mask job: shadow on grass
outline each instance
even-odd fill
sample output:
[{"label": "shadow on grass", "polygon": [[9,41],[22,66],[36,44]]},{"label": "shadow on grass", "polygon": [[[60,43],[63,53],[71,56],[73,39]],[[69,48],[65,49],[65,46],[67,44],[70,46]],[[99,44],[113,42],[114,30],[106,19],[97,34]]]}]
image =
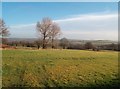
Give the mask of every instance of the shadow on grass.
[{"label": "shadow on grass", "polygon": [[76,86],[71,87],[67,86],[57,86],[56,84],[56,87],[48,87],[50,86],[42,87],[34,87],[23,84],[17,84],[11,85],[7,87],[2,87],[2,89],[120,89],[119,84],[120,86],[120,81],[118,80],[114,80],[109,83],[105,84],[98,84],[94,85],[90,84],[87,86],[86,87]]}]

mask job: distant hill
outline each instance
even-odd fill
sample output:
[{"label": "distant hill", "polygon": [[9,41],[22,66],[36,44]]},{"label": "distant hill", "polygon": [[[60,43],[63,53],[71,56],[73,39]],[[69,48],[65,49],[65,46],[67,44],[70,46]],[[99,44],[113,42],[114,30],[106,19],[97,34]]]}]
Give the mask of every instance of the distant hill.
[{"label": "distant hill", "polygon": [[37,38],[8,38],[9,43],[10,42],[15,41],[24,41],[33,42],[39,39]]},{"label": "distant hill", "polygon": [[69,41],[74,42],[80,44],[85,44],[86,42],[90,42],[95,45],[103,45],[110,44],[115,43],[113,44],[118,44],[118,42],[117,41],[105,40],[71,40]]}]

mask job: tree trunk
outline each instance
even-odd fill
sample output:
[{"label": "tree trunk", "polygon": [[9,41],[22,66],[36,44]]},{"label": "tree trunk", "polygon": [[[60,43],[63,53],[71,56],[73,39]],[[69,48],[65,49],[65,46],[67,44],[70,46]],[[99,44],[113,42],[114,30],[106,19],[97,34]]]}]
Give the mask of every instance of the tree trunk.
[{"label": "tree trunk", "polygon": [[43,47],[41,48],[45,49],[46,47],[45,40],[46,42],[45,37],[44,35],[43,42]]},{"label": "tree trunk", "polygon": [[52,39],[52,48],[54,48],[54,39]]}]

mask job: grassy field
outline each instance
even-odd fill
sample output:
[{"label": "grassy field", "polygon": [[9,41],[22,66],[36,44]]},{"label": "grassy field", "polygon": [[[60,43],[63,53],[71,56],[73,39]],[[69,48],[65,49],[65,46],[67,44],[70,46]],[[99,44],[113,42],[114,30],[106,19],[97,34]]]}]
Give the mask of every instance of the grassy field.
[{"label": "grassy field", "polygon": [[3,75],[2,79],[3,87],[25,86],[32,87],[77,87],[106,86],[116,86],[118,83],[118,52],[108,51],[103,51],[97,52],[93,51],[73,50],[52,50],[48,49],[50,50],[3,50],[3,58],[2,63],[3,67]]}]

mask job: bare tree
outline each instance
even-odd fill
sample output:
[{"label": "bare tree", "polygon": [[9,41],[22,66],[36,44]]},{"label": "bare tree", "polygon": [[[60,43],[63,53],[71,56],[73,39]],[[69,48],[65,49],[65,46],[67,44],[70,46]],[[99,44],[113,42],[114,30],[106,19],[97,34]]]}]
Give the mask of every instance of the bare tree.
[{"label": "bare tree", "polygon": [[55,38],[58,38],[56,37],[60,36],[61,33],[59,25],[55,23],[53,23],[52,26],[51,35],[52,47],[53,48],[54,48],[54,44]]},{"label": "bare tree", "polygon": [[10,35],[9,34],[8,27],[6,26],[4,21],[1,19],[0,20],[0,34],[2,37]]},{"label": "bare tree", "polygon": [[45,49],[50,37],[51,30],[52,20],[49,18],[43,18],[40,24],[40,22],[37,23],[37,30],[40,35],[41,35],[42,39],[42,45],[43,49]]},{"label": "bare tree", "polygon": [[57,35],[58,37],[59,31],[60,33],[60,28],[56,23],[52,22],[53,21],[49,18],[43,18],[42,21],[37,23],[37,30],[40,35],[42,39],[42,48],[45,49],[46,48],[48,43],[50,40],[51,38],[52,40],[52,45],[53,47],[54,40]]},{"label": "bare tree", "polygon": [[5,37],[9,35],[8,27],[6,26],[4,21],[1,19],[0,20],[0,37],[2,38],[2,42],[5,43],[6,42],[6,38]]}]

